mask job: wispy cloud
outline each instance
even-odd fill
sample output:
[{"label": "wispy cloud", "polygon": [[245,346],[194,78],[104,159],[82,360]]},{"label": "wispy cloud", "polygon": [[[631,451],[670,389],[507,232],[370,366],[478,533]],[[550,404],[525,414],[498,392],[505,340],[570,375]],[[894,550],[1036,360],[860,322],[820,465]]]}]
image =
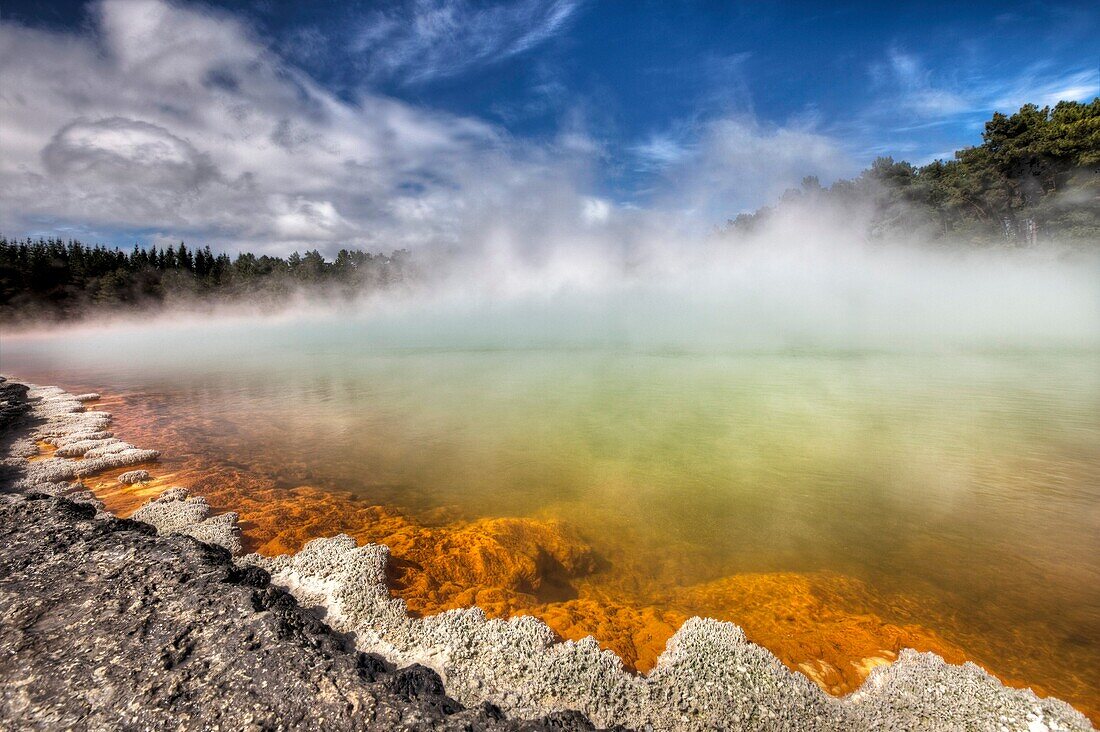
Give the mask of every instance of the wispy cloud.
[{"label": "wispy cloud", "polygon": [[882,103],[889,100],[895,109],[900,109],[921,120],[914,125],[912,118],[908,122],[911,129],[921,124],[929,125],[961,115],[976,114],[987,115],[994,111],[1011,112],[1027,102],[1050,106],[1061,100],[1083,100],[1100,94],[1100,69],[1093,67],[1057,67],[1048,60],[1016,69],[1014,73],[997,73],[991,60],[983,58],[973,61],[967,66],[933,69],[918,55],[895,48],[889,51],[886,60],[872,64],[870,71],[880,93],[875,103],[882,109],[890,109]]},{"label": "wispy cloud", "polygon": [[[917,56],[894,49],[888,54],[888,78],[897,86],[899,103],[907,110],[922,117],[939,117],[971,110],[972,101],[958,91],[936,85],[933,81],[931,70],[925,68]],[[882,75],[882,71],[876,70],[877,74]]]},{"label": "wispy cloud", "polygon": [[644,171],[661,170],[684,161],[692,154],[692,144],[683,139],[682,135],[666,132],[651,134],[641,142],[630,147],[629,151],[637,158],[637,168]]},{"label": "wispy cloud", "polygon": [[693,55],[672,66],[649,68],[646,73],[661,85],[673,87],[691,100],[691,113],[668,122],[662,127],[625,146],[624,152],[636,172],[657,173],[697,161],[701,146],[717,124],[732,118],[743,121],[755,119],[752,96],[745,66],[752,56],[750,52],[719,54],[708,52]]},{"label": "wispy cloud", "polygon": [[352,52],[360,55],[368,74],[373,77],[413,84],[454,76],[525,53],[554,37],[567,28],[580,6],[579,0],[521,0],[515,3],[484,5],[471,3],[466,0],[415,0],[371,13],[364,18],[351,44]]},{"label": "wispy cloud", "polygon": [[864,154],[902,156],[917,164],[952,155],[943,149],[951,144],[956,149],[976,140],[976,133],[993,112],[1012,113],[1024,104],[1053,105],[1062,100],[1088,100],[1100,93],[1100,72],[1096,68],[1060,65],[1048,60],[1026,65],[1010,66],[998,61],[989,49],[970,48],[964,58],[936,58],[935,63],[911,51],[894,47],[869,67],[872,85],[867,102],[851,119],[835,126],[833,133],[855,140]]},{"label": "wispy cloud", "polygon": [[993,108],[999,111],[1012,111],[1029,102],[1044,106],[1053,105],[1062,100],[1084,100],[1100,95],[1100,67],[1063,70],[1052,69],[1048,63],[1028,67],[1008,83],[1000,85],[992,84],[988,90]]}]

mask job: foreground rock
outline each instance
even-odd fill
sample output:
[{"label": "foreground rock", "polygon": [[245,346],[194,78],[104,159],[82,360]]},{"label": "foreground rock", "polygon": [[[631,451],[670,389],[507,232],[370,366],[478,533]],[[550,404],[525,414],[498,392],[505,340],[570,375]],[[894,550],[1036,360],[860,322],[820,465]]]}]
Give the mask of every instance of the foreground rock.
[{"label": "foreground rock", "polygon": [[160,536],[147,524],[110,517],[96,519],[95,508],[54,497],[0,495],[0,651],[0,729],[315,729],[319,730],[402,729],[591,729],[579,716],[525,723],[506,720],[493,706],[466,709],[445,695],[438,675],[420,666],[397,670],[376,656],[359,653],[314,616],[300,609],[291,596],[271,586],[263,570],[235,568],[227,550],[183,536]]}]

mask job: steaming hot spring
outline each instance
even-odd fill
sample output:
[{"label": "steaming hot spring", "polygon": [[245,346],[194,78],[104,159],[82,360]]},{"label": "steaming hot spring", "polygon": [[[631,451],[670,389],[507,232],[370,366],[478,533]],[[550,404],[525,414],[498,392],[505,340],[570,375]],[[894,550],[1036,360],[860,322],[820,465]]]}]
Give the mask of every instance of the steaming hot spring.
[{"label": "steaming hot spring", "polygon": [[[361,303],[351,315],[304,306],[291,315],[258,321],[224,314],[110,322],[4,339],[4,369],[38,383],[103,394],[93,408],[112,412],[114,432],[131,443],[161,450],[160,462],[144,476],[125,466],[84,480],[113,512],[126,516],[170,486],[184,486],[218,511],[237,511],[244,551],[270,557],[297,552],[311,540],[341,534],[388,547],[386,585],[415,618],[477,605],[489,617],[535,616],[563,639],[593,638],[633,672],[650,673],[672,635],[692,616],[733,621],[752,639],[834,696],[855,691],[874,668],[894,661],[903,648],[933,651],[952,663],[973,661],[1011,686],[1029,686],[1096,714],[1097,645],[1100,562],[1095,504],[1100,486],[1100,370],[1093,324],[1079,320],[1093,291],[1085,274],[1067,276],[1058,262],[1020,266],[906,254],[903,271],[896,254],[863,255],[839,268],[809,257],[793,269],[762,256],[720,278],[701,274],[579,284],[488,292],[452,283],[432,296]],[[1058,299],[1042,297],[1053,281],[1064,283]],[[977,269],[996,274],[974,284]]]}]

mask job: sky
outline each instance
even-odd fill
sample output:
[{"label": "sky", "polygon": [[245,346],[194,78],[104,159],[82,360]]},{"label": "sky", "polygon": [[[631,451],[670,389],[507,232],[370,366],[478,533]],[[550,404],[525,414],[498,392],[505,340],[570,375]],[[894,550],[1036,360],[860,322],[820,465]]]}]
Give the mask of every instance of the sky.
[{"label": "sky", "polygon": [[555,238],[628,237],[639,230],[705,230],[768,203],[808,174],[829,181],[856,173],[879,154],[924,163],[980,141],[981,126],[993,111],[1011,112],[1024,103],[1090,99],[1100,93],[1100,8],[1094,2],[892,3],[872,2],[586,2],[582,0],[347,2],[167,2],[163,0],[7,1],[0,15],[0,232],[8,236],[59,234],[112,243],[186,240],[220,249],[284,253],[316,247],[329,255],[342,246],[383,249],[522,239],[535,248]]}]

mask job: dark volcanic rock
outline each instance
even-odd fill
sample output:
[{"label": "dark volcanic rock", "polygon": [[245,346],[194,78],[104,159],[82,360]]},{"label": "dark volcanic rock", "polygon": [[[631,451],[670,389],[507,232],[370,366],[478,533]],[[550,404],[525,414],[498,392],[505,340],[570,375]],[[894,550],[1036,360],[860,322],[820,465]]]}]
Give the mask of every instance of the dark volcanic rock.
[{"label": "dark volcanic rock", "polygon": [[446,696],[436,672],[417,666],[396,670],[377,657],[359,652],[314,616],[300,609],[292,596],[270,585],[266,571],[233,566],[228,551],[184,536],[156,536],[142,523],[96,517],[92,507],[49,496],[0,495],[0,712],[1,729],[204,729],[261,730],[444,729],[449,730],[592,729],[583,715],[561,715],[534,722],[508,721],[492,704],[468,710]]},{"label": "dark volcanic rock", "polygon": [[8,428],[29,412],[30,406],[27,400],[28,387],[22,384],[14,383],[0,377],[0,431]]}]

